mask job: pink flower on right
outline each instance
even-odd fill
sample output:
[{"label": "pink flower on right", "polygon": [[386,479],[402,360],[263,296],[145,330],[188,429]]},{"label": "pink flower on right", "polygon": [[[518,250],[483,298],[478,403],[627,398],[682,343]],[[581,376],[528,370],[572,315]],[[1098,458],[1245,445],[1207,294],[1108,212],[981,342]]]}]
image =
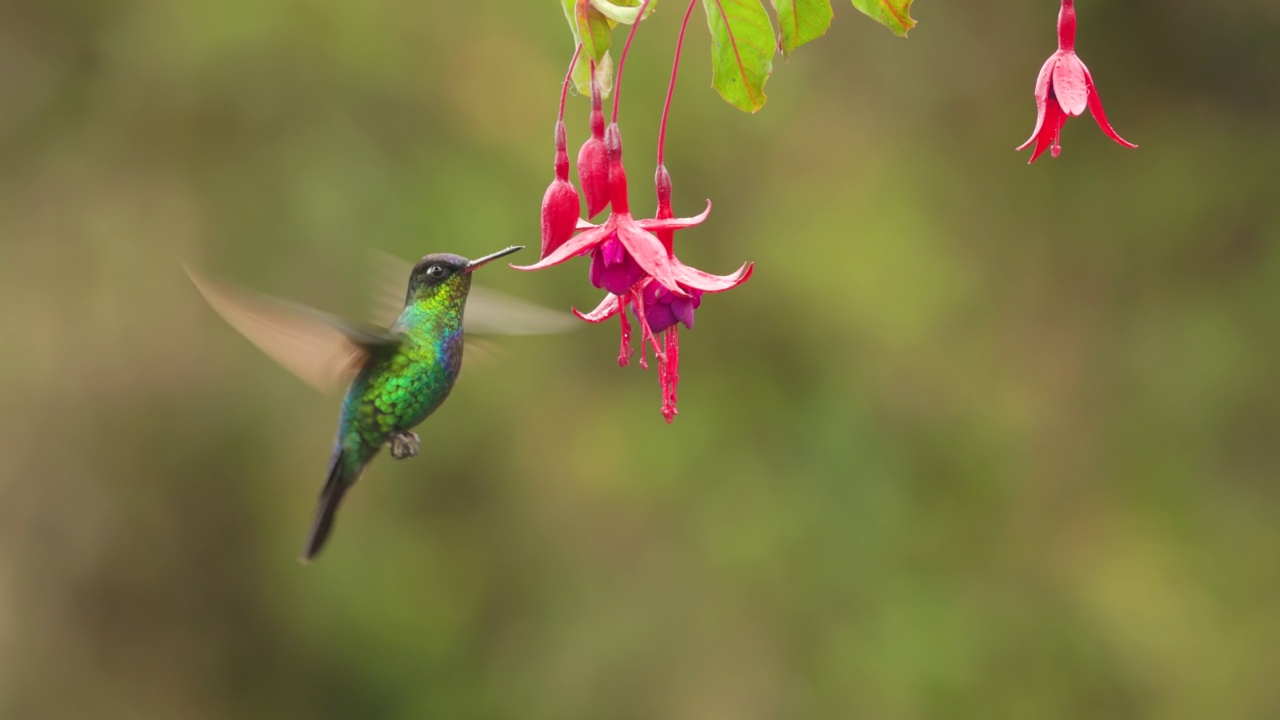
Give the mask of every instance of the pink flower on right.
[{"label": "pink flower on right", "polygon": [[1059,49],[1043,65],[1036,82],[1035,97],[1038,113],[1035,127],[1030,138],[1016,149],[1020,151],[1035,144],[1029,163],[1034,162],[1048,147],[1055,158],[1061,153],[1060,132],[1068,117],[1081,115],[1087,107],[1102,130],[1109,138],[1126,147],[1133,148],[1138,146],[1125,140],[1112,128],[1105,115],[1102,104],[1089,71],[1075,53],[1076,18],[1072,0],[1062,0],[1058,23]]}]

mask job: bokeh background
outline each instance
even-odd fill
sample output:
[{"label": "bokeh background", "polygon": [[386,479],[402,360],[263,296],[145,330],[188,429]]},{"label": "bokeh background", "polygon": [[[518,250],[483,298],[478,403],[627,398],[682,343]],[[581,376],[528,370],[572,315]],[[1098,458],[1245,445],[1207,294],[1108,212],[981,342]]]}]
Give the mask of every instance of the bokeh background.
[{"label": "bokeh background", "polygon": [[[338,407],[273,364],[205,307],[177,264],[179,258],[240,284],[358,317],[368,290],[367,252],[482,254],[515,242],[537,246],[537,209],[551,174],[554,109],[571,42],[558,2],[413,3],[390,0],[8,0],[0,9],[0,718],[762,718],[1280,718],[1280,202],[1280,7],[1273,0],[1081,2],[1079,44],[1117,129],[1141,149],[1113,145],[1087,117],[1067,123],[1063,157],[1030,165],[1012,150],[1033,127],[1032,81],[1054,46],[1055,2],[921,0],[910,40],[898,40],[841,1],[829,35],[776,65],[766,108],[754,117],[733,110],[711,91],[705,20],[694,19],[667,147],[679,214],[716,203],[709,223],[678,237],[683,259],[717,273],[754,259],[758,272],[742,289],[707,300],[683,342],[679,419],[663,424],[656,371],[616,367],[617,326],[505,342],[490,363],[467,367],[451,400],[421,428],[424,454],[411,463],[378,462],[348,500],[329,550],[309,568],[295,562],[321,482]],[[659,112],[682,6],[668,1],[636,37],[621,113],[636,212],[646,215]],[[561,309],[597,302],[581,260],[537,275],[486,269],[485,284]],[[572,97],[568,114],[573,149],[585,138],[587,100]]]}]

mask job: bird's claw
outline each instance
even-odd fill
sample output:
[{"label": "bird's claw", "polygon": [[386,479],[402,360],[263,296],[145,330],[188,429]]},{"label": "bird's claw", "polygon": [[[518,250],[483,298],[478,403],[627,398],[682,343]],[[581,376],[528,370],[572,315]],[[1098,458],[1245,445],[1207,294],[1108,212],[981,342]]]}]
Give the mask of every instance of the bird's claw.
[{"label": "bird's claw", "polygon": [[419,437],[415,433],[406,431],[402,431],[391,434],[389,438],[390,444],[390,453],[393,458],[397,460],[407,459],[415,457],[418,453],[420,445]]}]

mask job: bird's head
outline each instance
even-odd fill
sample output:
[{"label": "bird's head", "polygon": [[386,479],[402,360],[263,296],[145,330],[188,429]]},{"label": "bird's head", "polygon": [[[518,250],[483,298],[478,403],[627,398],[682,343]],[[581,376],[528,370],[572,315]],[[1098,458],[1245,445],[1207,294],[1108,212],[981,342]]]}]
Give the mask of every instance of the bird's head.
[{"label": "bird's head", "polygon": [[513,246],[475,260],[470,260],[458,255],[443,253],[426,255],[415,264],[410,276],[407,300],[420,299],[434,299],[442,301],[465,298],[470,289],[472,272],[478,268],[496,259],[521,250],[524,246]]}]

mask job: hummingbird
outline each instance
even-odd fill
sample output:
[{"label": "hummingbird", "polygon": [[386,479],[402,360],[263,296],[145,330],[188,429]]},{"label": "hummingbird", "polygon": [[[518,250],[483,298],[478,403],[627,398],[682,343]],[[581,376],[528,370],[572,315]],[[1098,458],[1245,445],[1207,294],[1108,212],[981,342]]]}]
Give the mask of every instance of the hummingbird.
[{"label": "hummingbird", "polygon": [[354,374],[341,406],[337,431],[312,526],[298,560],[305,564],[320,552],[332,532],[335,515],[345,495],[385,445],[395,460],[414,458],[420,449],[420,437],[411,431],[444,403],[455,383],[463,360],[464,328],[507,334],[530,334],[563,331],[573,324],[563,315],[479,287],[472,293],[472,272],[492,261],[521,250],[524,246],[512,246],[474,260],[452,254],[428,254],[413,265],[401,309],[388,327],[353,324],[311,308],[260,295],[251,296],[215,284],[188,269],[188,275],[215,311],[267,354],[313,386],[325,389]]}]

